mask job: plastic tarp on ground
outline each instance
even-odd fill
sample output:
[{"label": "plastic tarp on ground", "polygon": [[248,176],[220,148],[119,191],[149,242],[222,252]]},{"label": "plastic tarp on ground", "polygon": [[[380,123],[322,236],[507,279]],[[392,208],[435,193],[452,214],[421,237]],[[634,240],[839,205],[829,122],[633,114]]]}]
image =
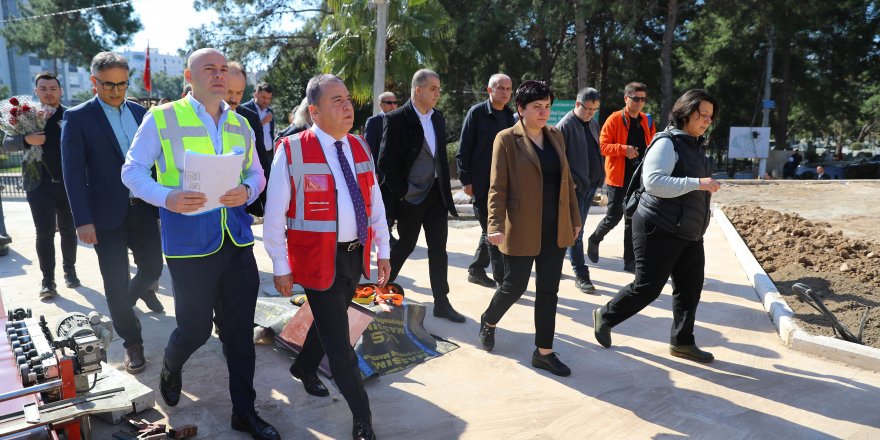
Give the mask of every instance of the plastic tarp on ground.
[{"label": "plastic tarp on ground", "polygon": [[[425,306],[405,302],[401,307],[380,305],[366,307],[352,303],[349,309],[349,325],[352,343],[355,349],[363,376],[367,378],[397,372],[457,349],[458,345],[429,333],[423,326],[426,310]],[[262,297],[258,299],[255,324],[272,329],[277,343],[295,353],[299,352],[312,319],[311,311],[307,302],[301,309],[290,303],[289,298],[268,298]],[[320,368],[325,375],[330,376],[329,366],[325,357]]]}]

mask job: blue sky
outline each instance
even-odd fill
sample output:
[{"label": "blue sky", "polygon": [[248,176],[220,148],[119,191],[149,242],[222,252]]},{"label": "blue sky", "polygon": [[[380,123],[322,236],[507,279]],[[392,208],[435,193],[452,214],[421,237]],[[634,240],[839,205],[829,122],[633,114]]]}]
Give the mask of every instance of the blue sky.
[{"label": "blue sky", "polygon": [[[194,11],[192,0],[134,0],[132,4],[136,13],[140,18],[143,30],[134,35],[132,43],[129,47],[133,50],[146,50],[148,39],[151,50],[159,49],[162,54],[174,53],[184,47],[191,28],[208,23],[217,18],[217,14],[213,11]],[[121,46],[117,50],[126,48]]]}]

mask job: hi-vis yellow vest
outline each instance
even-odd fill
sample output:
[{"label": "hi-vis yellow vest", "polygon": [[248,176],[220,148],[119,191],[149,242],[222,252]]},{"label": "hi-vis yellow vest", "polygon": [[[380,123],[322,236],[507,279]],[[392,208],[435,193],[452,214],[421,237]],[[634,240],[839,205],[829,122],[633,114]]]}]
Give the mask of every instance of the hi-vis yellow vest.
[{"label": "hi-vis yellow vest", "polygon": [[[223,208],[198,215],[190,216],[172,212],[164,208],[160,209],[163,254],[169,258],[192,258],[210,255],[218,251],[228,235],[237,247],[253,245],[254,239],[251,228],[253,220],[245,211],[246,205],[233,208]],[[189,97],[150,109],[156,123],[161,144],[161,153],[156,162],[157,180],[163,186],[177,189],[181,188],[181,178],[186,150],[207,155],[216,154],[211,138],[190,103]],[[228,154],[239,148],[245,156],[242,168],[242,178],[253,162],[254,146],[249,125],[245,118],[230,110],[222,128],[222,154]]]}]

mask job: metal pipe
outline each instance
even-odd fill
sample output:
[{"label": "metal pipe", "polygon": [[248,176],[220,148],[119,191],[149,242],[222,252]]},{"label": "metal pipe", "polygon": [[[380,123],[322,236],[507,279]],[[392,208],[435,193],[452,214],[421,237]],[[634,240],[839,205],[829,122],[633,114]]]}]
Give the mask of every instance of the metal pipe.
[{"label": "metal pipe", "polygon": [[0,402],[9,400],[53,389],[60,387],[62,383],[60,379],[39,384],[29,387],[0,394]]}]

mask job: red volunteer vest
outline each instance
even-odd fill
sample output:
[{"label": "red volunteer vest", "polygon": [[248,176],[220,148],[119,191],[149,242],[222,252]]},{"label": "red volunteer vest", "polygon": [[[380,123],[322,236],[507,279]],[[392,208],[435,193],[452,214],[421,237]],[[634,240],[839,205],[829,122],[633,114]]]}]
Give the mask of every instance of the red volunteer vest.
[{"label": "red volunteer vest", "polygon": [[[315,134],[309,129],[295,135],[284,138],[281,142],[285,150],[290,178],[291,196],[287,216],[287,242],[289,262],[292,270],[293,282],[309,289],[323,291],[331,287],[335,279],[335,262],[337,247],[337,206],[335,182],[323,150]],[[372,196],[375,179],[374,167],[365,143],[358,137],[348,134],[348,140],[355,164],[354,171],[366,208],[366,214],[369,221],[372,213]],[[363,273],[366,278],[370,278],[370,260],[374,231],[370,225],[366,244],[363,248]]]}]

